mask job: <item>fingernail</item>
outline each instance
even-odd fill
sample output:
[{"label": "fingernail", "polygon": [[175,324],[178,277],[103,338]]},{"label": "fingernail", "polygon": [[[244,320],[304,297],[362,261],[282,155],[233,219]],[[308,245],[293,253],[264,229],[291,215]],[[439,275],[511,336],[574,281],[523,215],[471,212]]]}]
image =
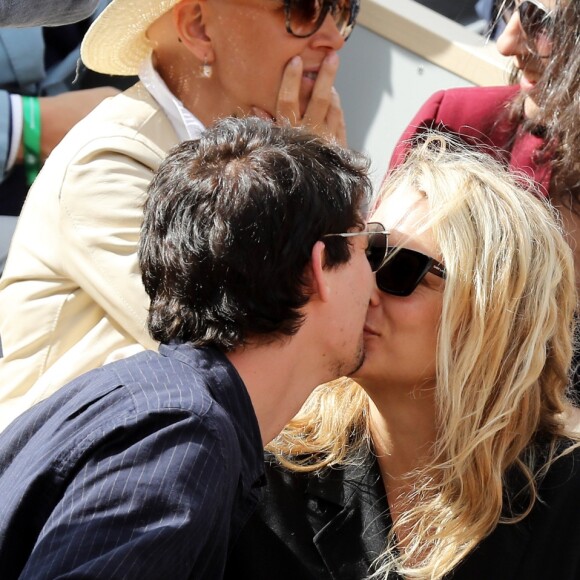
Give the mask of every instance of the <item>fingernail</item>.
[{"label": "fingernail", "polygon": [[291,59],[290,64],[292,66],[299,66],[301,63],[301,58],[298,54]]},{"label": "fingernail", "polygon": [[325,59],[326,62],[333,65],[338,63],[339,58],[337,53],[336,52],[332,52],[326,56]]}]

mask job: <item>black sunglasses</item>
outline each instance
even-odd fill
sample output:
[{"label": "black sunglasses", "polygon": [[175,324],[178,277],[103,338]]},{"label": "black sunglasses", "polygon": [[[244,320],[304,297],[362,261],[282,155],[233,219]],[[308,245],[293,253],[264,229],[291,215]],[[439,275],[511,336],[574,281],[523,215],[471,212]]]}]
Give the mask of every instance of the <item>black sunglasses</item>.
[{"label": "black sunglasses", "polygon": [[339,32],[345,40],[349,37],[354,27],[360,6],[360,0],[284,0],[286,31],[296,37],[303,38],[311,36],[319,30],[329,12],[335,22]]},{"label": "black sunglasses", "polygon": [[446,277],[445,268],[439,261],[415,250],[388,245],[388,232],[380,222],[369,222],[364,231],[333,234],[329,234],[323,237],[351,237],[363,235],[369,236],[365,252],[372,271],[376,273],[377,286],[381,291],[398,296],[409,296],[417,287],[427,273],[432,273],[443,279]]},{"label": "black sunglasses", "polygon": [[525,0],[516,6],[515,0],[510,0],[502,10],[502,18],[507,24],[514,14],[517,9],[522,29],[528,38],[533,41],[539,36],[544,33],[549,33],[553,27],[553,13],[539,1],[535,0]]},{"label": "black sunglasses", "polygon": [[376,272],[381,266],[385,260],[387,247],[386,241],[388,233],[380,222],[368,222],[364,230],[354,232],[326,234],[322,238],[339,237],[346,238],[360,236],[368,236],[369,238],[365,253],[370,264],[372,272]]},{"label": "black sunglasses", "polygon": [[415,250],[393,246],[387,246],[386,253],[386,258],[383,264],[376,273],[376,280],[378,288],[384,292],[398,296],[410,296],[428,273],[432,273],[445,280],[446,275],[445,268],[439,261]]}]

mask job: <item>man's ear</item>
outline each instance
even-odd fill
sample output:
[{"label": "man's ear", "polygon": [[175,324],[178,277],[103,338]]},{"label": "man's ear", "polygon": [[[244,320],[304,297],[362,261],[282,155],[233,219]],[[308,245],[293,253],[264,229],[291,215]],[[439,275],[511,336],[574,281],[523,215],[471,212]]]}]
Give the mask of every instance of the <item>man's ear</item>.
[{"label": "man's ear", "polygon": [[329,278],[327,274],[327,270],[324,269],[326,258],[326,251],[325,244],[319,240],[314,245],[311,252],[311,260],[310,264],[311,272],[311,290],[313,298],[316,295],[321,300],[325,302],[329,300],[330,296]]},{"label": "man's ear", "polygon": [[205,17],[206,0],[183,0],[173,7],[173,13],[174,23],[180,42],[189,49],[192,54],[202,63],[210,64],[214,62],[215,57],[211,40],[206,32]]}]

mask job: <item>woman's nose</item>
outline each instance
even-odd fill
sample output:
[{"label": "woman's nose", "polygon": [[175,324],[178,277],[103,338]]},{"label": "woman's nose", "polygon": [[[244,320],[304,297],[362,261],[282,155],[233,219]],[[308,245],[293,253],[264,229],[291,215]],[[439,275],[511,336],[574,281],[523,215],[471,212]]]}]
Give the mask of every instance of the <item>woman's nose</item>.
[{"label": "woman's nose", "polygon": [[328,13],[325,18],[322,25],[313,36],[313,40],[316,46],[325,46],[336,51],[340,50],[345,45],[345,40],[340,32],[334,19],[330,13]]},{"label": "woman's nose", "polygon": [[528,48],[527,37],[522,27],[518,11],[516,10],[497,39],[496,44],[498,51],[504,56],[525,56],[529,52]]}]

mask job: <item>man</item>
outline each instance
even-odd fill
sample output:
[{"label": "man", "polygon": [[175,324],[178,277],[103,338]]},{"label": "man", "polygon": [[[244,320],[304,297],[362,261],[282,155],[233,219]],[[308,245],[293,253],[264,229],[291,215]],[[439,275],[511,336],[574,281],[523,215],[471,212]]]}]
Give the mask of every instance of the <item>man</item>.
[{"label": "man", "polygon": [[95,10],[99,0],[33,0],[0,0],[0,26],[54,26],[72,23],[86,18]]},{"label": "man", "polygon": [[0,437],[0,578],[98,577],[103,578],[221,578],[228,546],[257,503],[263,479],[262,448],[289,421],[316,385],[357,369],[363,361],[363,327],[369,300],[379,301],[366,254],[368,235],[328,236],[362,230],[361,206],[370,190],[365,159],[292,128],[280,128],[255,119],[223,121],[196,141],[184,142],[164,161],[150,187],[139,251],[144,284],[151,301],[148,323],[152,336],[162,343],[159,353],[147,351],[84,374],[20,417]]},{"label": "man", "polygon": [[304,124],[323,135],[344,136],[344,121],[337,93],[332,88],[339,62],[337,54],[353,26],[359,0],[353,0],[335,7],[313,0],[310,6],[320,17],[308,22],[308,37],[300,26],[295,31],[287,22],[300,23],[304,15],[303,4],[288,3],[286,9],[267,0],[253,2],[189,0],[112,0],[84,36],[81,51],[85,65],[102,74],[139,75],[141,81],[117,97],[109,99],[73,127],[51,154],[27,195],[0,282],[0,333],[4,355],[0,360],[0,431],[22,412],[87,371],[146,349],[158,349],[158,344],[148,335],[146,322],[149,300],[140,278],[137,249],[147,185],[170,149],[184,140],[197,139],[204,129],[223,117],[253,115],[258,108],[270,118],[291,119],[293,124]]}]

